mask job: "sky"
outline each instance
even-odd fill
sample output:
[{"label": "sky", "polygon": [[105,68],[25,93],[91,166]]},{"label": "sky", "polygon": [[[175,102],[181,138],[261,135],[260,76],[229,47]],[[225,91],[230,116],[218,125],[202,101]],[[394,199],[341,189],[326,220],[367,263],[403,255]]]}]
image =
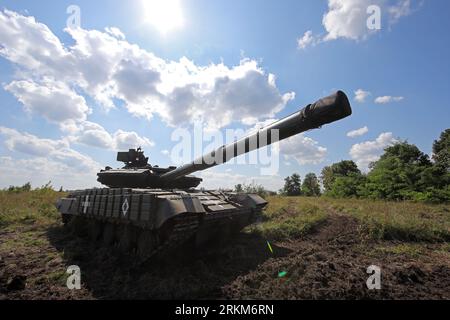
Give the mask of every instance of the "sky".
[{"label": "sky", "polygon": [[[326,95],[342,89],[348,95],[353,109],[352,117],[282,141],[272,152],[279,157],[279,169],[268,175],[262,175],[261,164],[226,164],[200,173],[205,188],[233,187],[237,183],[258,183],[273,191],[281,188],[285,177],[297,171],[303,178],[309,171],[319,175],[323,167],[342,160],[354,160],[363,172],[367,172],[369,163],[378,159],[384,148],[398,140],[408,140],[430,156],[433,141],[449,126],[450,112],[450,37],[446,36],[450,26],[450,3],[445,0],[283,0],[213,1],[209,0],[63,1],[39,1],[1,0],[0,8],[0,188],[31,182],[36,188],[50,181],[55,188],[62,186],[66,189],[97,187],[96,174],[104,166],[121,167],[115,160],[116,152],[142,146],[152,163],[162,166],[178,165],[197,154],[195,149],[181,161],[174,152],[180,131],[193,133],[196,124],[201,118],[206,136],[229,129],[246,132],[286,116]],[[221,143],[205,138],[204,146]]]}]

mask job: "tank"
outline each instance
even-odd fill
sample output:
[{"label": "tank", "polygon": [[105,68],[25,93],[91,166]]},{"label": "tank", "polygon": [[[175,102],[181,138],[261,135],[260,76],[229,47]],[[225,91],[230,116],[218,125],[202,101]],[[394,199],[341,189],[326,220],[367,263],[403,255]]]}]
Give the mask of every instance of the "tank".
[{"label": "tank", "polygon": [[187,242],[192,242],[199,246],[222,241],[239,232],[245,227],[255,222],[268,203],[257,194],[238,193],[215,190],[203,190],[195,189],[203,180],[190,174],[222,164],[233,158],[312,129],[320,128],[325,125],[350,116],[352,112],[349,101],[344,92],[338,91],[307,106],[300,110],[245,137],[202,156],[183,166],[163,168],[149,164],[148,159],[140,148],[118,153],[117,161],[124,163],[124,167],[117,169],[107,167],[98,173],[98,181],[107,187],[74,191],[64,198],[58,199],[56,206],[62,217],[63,222],[72,227],[84,230],[92,241],[101,241],[106,245],[115,245],[125,252],[137,254],[141,258],[147,259],[157,254],[179,246]]}]

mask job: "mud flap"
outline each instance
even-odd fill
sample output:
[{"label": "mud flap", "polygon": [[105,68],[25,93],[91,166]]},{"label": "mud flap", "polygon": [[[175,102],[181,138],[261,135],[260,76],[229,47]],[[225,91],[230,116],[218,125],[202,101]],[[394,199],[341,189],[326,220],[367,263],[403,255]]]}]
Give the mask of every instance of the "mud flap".
[{"label": "mud flap", "polygon": [[62,198],[58,200],[57,201],[55,205],[58,211],[62,214],[70,214],[70,209],[71,207],[75,201],[75,199],[73,198]]},{"label": "mud flap", "polygon": [[231,200],[236,202],[242,205],[247,208],[258,209],[262,209],[269,203],[257,194],[237,194],[230,197]]}]

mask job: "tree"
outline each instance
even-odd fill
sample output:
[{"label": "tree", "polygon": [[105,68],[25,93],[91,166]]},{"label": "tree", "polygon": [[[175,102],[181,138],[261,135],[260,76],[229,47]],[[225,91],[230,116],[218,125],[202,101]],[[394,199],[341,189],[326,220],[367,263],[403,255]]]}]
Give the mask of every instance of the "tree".
[{"label": "tree", "polygon": [[427,155],[420,151],[415,145],[404,142],[399,142],[386,148],[384,153],[379,160],[375,162],[371,165],[372,169],[367,176],[367,182],[362,193],[366,197],[393,200],[414,199],[417,194],[424,191],[430,186],[431,181],[430,174],[432,174],[432,165]]},{"label": "tree", "polygon": [[7,190],[10,192],[17,192],[15,193],[24,192],[28,192],[32,190],[30,181],[21,186],[9,186],[9,188]]},{"label": "tree", "polygon": [[269,191],[265,190],[265,188],[261,185],[257,184],[253,182],[249,184],[239,184],[235,185],[234,190],[237,193],[244,193],[257,194],[264,198],[266,198],[270,193]]},{"label": "tree", "polygon": [[347,176],[338,176],[334,181],[331,188],[326,195],[338,198],[342,198],[357,197],[361,195],[361,191],[366,181],[366,177],[364,175],[356,173],[351,173]]},{"label": "tree", "polygon": [[305,176],[301,189],[302,193],[306,196],[320,196],[321,193],[320,188],[319,182],[317,176],[313,173],[309,173]]},{"label": "tree", "polygon": [[333,164],[330,166],[324,167],[321,173],[321,178],[323,186],[326,192],[330,191],[334,182],[337,177],[344,177],[348,176],[352,174],[356,174],[361,175],[361,171],[358,168],[355,162],[350,160],[346,160]]},{"label": "tree", "polygon": [[248,184],[243,184],[242,188],[244,193],[257,194],[263,198],[265,198],[268,196],[268,192],[262,185],[258,184],[257,184],[253,181],[252,183]]},{"label": "tree", "polygon": [[432,168],[428,168],[424,173],[421,181],[424,185],[428,186],[425,193],[425,200],[432,202],[450,202],[450,129],[447,129],[442,132],[439,139],[434,141],[433,146],[433,157],[434,163]]},{"label": "tree", "polygon": [[405,141],[398,142],[386,148],[379,160],[370,164],[371,171],[366,175],[362,174],[353,161],[343,161],[323,168],[321,176],[326,195],[337,197],[361,197],[391,200],[409,200],[441,203],[450,201],[450,128],[441,133],[440,138],[433,143],[433,162],[430,161],[429,156],[425,154],[416,146]]},{"label": "tree", "polygon": [[365,177],[358,168],[355,162],[350,160],[345,160],[325,167],[322,171],[321,179],[325,190],[325,195],[336,197],[351,197],[358,196],[360,189],[365,181]]},{"label": "tree", "polygon": [[291,183],[290,176],[289,176],[284,179],[285,182],[284,185],[282,189],[281,188],[279,192],[282,196],[283,195],[287,196],[288,195],[288,191],[290,187]]},{"label": "tree", "polygon": [[433,159],[436,165],[443,168],[448,172],[450,171],[450,129],[446,129],[446,130],[442,132],[439,139],[434,141],[433,146]]},{"label": "tree", "polygon": [[284,186],[282,190],[282,194],[289,196],[297,196],[301,195],[301,178],[299,174],[295,173],[289,177],[286,177]]}]

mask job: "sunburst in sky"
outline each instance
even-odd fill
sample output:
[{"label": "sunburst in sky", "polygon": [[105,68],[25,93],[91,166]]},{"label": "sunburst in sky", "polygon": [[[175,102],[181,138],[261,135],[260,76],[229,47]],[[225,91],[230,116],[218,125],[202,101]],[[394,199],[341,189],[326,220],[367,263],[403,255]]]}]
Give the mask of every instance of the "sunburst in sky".
[{"label": "sunburst in sky", "polygon": [[183,26],[184,22],[182,8],[181,4],[179,0],[142,0],[143,13],[145,22],[151,24],[163,34],[167,34],[167,33]]}]

